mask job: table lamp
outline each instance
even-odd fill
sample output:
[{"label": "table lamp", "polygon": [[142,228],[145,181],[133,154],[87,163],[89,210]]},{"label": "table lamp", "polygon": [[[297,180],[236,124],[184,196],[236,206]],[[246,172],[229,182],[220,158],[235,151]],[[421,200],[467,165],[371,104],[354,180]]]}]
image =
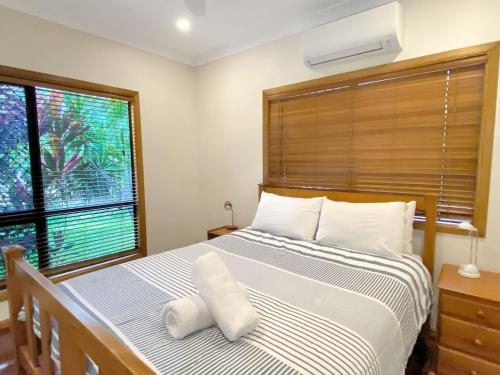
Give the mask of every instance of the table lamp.
[{"label": "table lamp", "polygon": [[469,237],[471,241],[470,246],[470,253],[469,264],[465,264],[459,267],[458,273],[462,276],[469,278],[480,278],[480,273],[477,266],[478,244],[478,229],[468,222],[463,222],[458,225],[458,228],[469,231]]},{"label": "table lamp", "polygon": [[231,202],[229,201],[225,201],[224,204],[224,209],[227,211],[231,211],[231,225],[227,225],[226,228],[229,229],[237,229],[236,225],[235,227],[234,224],[234,220],[233,207]]}]

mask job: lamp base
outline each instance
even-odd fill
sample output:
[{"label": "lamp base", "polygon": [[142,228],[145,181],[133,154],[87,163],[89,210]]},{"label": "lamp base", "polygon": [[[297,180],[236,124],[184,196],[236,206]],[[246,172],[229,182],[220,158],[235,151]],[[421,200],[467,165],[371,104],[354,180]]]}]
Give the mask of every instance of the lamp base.
[{"label": "lamp base", "polygon": [[480,278],[480,273],[477,266],[473,264],[466,264],[461,266],[458,270],[458,272],[462,277],[473,278]]}]

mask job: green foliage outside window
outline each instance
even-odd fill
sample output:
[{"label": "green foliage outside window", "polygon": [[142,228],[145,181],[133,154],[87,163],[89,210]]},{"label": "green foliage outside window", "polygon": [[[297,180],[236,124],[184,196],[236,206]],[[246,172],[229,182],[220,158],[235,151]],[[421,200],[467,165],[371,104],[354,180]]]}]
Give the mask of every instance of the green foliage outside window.
[{"label": "green foliage outside window", "polygon": [[[0,246],[20,242],[29,250],[26,256],[34,265],[38,265],[37,257],[48,258],[48,266],[53,267],[77,262],[135,248],[136,244],[132,154],[129,109],[129,104],[125,101],[36,87],[37,136],[40,152],[41,176],[34,173],[31,166],[25,93],[23,87],[0,84],[0,221]],[[45,248],[41,249],[40,234],[37,238],[34,223],[11,223],[6,215],[32,210],[41,204],[33,199],[33,188],[43,190],[43,207],[46,214],[43,218],[47,230]],[[6,277],[2,258],[0,259],[0,280]],[[33,221],[41,218],[33,213]],[[120,207],[106,207],[117,203]]]}]

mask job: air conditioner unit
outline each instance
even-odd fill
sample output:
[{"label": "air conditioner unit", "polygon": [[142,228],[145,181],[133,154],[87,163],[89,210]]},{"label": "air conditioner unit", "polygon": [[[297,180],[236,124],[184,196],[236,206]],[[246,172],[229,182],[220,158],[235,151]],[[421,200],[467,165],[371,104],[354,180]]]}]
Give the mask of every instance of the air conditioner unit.
[{"label": "air conditioner unit", "polygon": [[332,22],[302,33],[302,45],[304,62],[309,68],[318,70],[335,64],[401,50],[403,46],[402,23],[402,7],[397,1]]}]

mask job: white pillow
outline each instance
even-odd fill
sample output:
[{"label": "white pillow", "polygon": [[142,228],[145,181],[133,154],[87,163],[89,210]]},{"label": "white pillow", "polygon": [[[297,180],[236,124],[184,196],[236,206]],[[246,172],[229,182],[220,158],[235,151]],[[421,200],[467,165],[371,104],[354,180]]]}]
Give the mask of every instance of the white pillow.
[{"label": "white pillow", "polygon": [[337,202],[326,199],[323,203],[317,232],[316,239],[320,244],[335,246],[366,252],[393,258],[401,258],[403,245],[403,234],[405,226],[405,220],[406,204],[402,202],[376,203],[359,203]]},{"label": "white pillow", "polygon": [[269,193],[263,192],[258,207],[257,212],[251,226],[252,228],[270,233],[276,235],[303,240],[314,240],[322,204],[324,198],[294,198],[281,196]]},{"label": "white pillow", "polygon": [[407,203],[406,204],[405,219],[405,223],[403,235],[403,247],[402,251],[404,254],[413,255],[412,239],[413,241],[413,225],[416,207],[416,201],[412,201]]}]

